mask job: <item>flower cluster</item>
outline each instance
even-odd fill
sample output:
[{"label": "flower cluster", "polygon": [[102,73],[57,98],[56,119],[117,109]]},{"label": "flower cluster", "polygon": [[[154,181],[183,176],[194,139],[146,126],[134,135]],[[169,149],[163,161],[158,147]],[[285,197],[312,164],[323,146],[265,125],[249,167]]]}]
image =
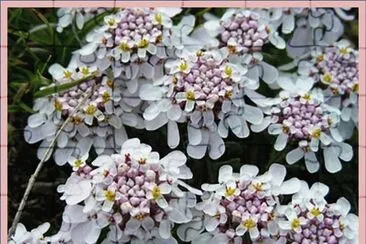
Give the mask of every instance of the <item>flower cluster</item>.
[{"label": "flower cluster", "polygon": [[224,47],[232,53],[246,53],[256,51],[261,51],[264,44],[271,42],[276,47],[280,49],[285,48],[285,41],[278,34],[278,33],[274,27],[271,19],[266,18],[266,10],[260,11],[245,9],[230,9],[220,18],[222,19],[212,18],[205,23],[205,27],[211,36],[218,36],[218,42],[219,47]]},{"label": "flower cluster", "polygon": [[350,203],[343,197],[339,198],[336,203],[328,204],[324,197],[328,194],[329,187],[321,183],[314,183],[310,189],[307,183],[302,180],[302,186],[300,191],[294,195],[291,202],[287,205],[280,206],[278,209],[278,223],[280,230],[277,241],[284,243],[288,242],[295,243],[357,243],[358,233],[358,217],[349,212],[351,208]]},{"label": "flower cluster", "polygon": [[[349,213],[351,204],[344,198],[340,198],[335,204],[328,204],[325,199],[330,188],[321,183],[316,183],[309,189],[307,183],[294,178],[285,181],[286,170],[284,166],[277,164],[272,164],[268,171],[262,175],[258,175],[258,168],[252,165],[243,165],[239,173],[233,173],[232,167],[225,165],[220,168],[218,184],[211,185],[207,184],[202,185],[203,190],[202,201],[196,204],[193,221],[179,226],[177,233],[182,240],[194,243],[216,242],[221,243],[243,243],[245,236],[249,237],[254,243],[348,243],[357,243],[358,216]],[[293,193],[292,201],[287,205],[281,205],[279,197]]]},{"label": "flower cluster", "polygon": [[[192,171],[185,165],[186,159],[184,154],[178,151],[172,152],[160,159],[159,154],[152,151],[151,147],[145,144],[141,144],[138,139],[130,139],[124,143],[120,154],[113,154],[109,156],[101,156],[94,160],[91,167],[80,160],[74,164],[74,171],[65,184],[58,187],[58,191],[63,193],[61,199],[65,200],[67,204],[63,217],[63,222],[71,226],[68,231],[74,243],[95,243],[98,239],[102,229],[109,226],[110,230],[105,243],[115,242],[126,243],[132,240],[143,242],[154,240],[159,243],[166,239],[172,241],[171,230],[175,224],[189,222],[193,215],[185,210],[196,203],[195,194],[202,194],[199,190],[192,188],[181,180],[192,179]],[[183,192],[182,188],[190,190]]]},{"label": "flower cluster", "polygon": [[57,131],[68,118],[70,120],[63,129],[57,139],[57,147],[55,153],[55,160],[57,164],[62,165],[66,163],[72,156],[79,157],[88,153],[92,145],[98,154],[103,153],[105,148],[110,149],[119,148],[127,138],[123,124],[139,128],[143,128],[143,124],[142,120],[134,110],[135,103],[123,98],[124,90],[121,80],[110,78],[106,75],[100,73],[95,67],[77,66],[75,62],[71,62],[67,69],[57,64],[52,65],[49,70],[55,80],[54,86],[47,89],[54,88],[56,92],[57,87],[77,82],[79,84],[64,91],[55,93],[48,97],[36,99],[34,110],[37,111],[28,118],[28,125],[25,129],[24,135],[26,142],[33,143],[43,140],[38,152],[38,157],[41,158],[44,154],[48,146],[55,137]]},{"label": "flower cluster", "polygon": [[[142,77],[150,79],[155,77],[159,77],[162,72],[162,62],[169,57],[174,57],[176,53],[183,45],[190,30],[187,31],[186,25],[194,26],[194,17],[192,24],[192,18],[188,17],[184,19],[177,25],[173,26],[172,17],[180,13],[181,9],[177,8],[165,9],[167,8],[126,8],[114,14],[105,17],[103,25],[89,33],[86,38],[87,44],[74,53],[79,57],[79,62],[97,65],[103,71],[112,66],[114,77],[120,77],[126,80],[134,80],[129,83],[136,83],[138,79]],[[184,30],[181,29],[184,25]]]},{"label": "flower cluster", "polygon": [[257,124],[261,122],[263,115],[261,110],[245,102],[244,98],[255,96],[254,90],[259,86],[258,82],[245,76],[246,68],[238,64],[231,63],[228,57],[228,53],[217,51],[198,51],[194,53],[183,53],[181,59],[166,63],[168,74],[154,83],[143,85],[140,91],[141,100],[151,101],[149,105],[145,110],[143,115],[146,122],[146,128],[153,131],[168,122],[168,145],[173,148],[179,144],[179,134],[177,122],[187,122],[188,137],[189,143],[187,151],[192,158],[203,158],[207,149],[211,158],[217,159],[224,153],[225,149],[222,138],[226,138],[230,128],[238,138],[248,137],[249,133],[247,122]]},{"label": "flower cluster", "polygon": [[[357,243],[358,217],[350,212],[351,206],[343,196],[335,203],[329,203],[324,199],[330,190],[327,186],[318,182],[309,187],[307,183],[296,178],[286,179],[286,168],[279,164],[272,164],[266,173],[258,176],[259,170],[255,165],[243,165],[240,169],[240,173],[235,173],[230,165],[220,167],[217,184],[202,184],[202,192],[189,186],[181,180],[191,179],[192,174],[185,164],[186,158],[181,152],[175,150],[160,160],[158,154],[151,151],[151,147],[140,143],[138,139],[130,139],[124,143],[121,153],[108,156],[101,156],[92,162],[93,168],[85,164],[75,170],[65,184],[58,187],[58,191],[63,193],[62,199],[66,200],[67,205],[63,215],[63,222],[60,230],[57,234],[47,237],[43,236],[49,227],[47,222],[31,232],[26,231],[20,223],[11,241],[27,241],[32,244],[55,243],[96,243],[102,230],[108,230],[108,234],[102,243],[142,243],[176,243],[176,239],[171,233],[173,227],[178,225],[176,234],[182,241],[194,243],[205,243],[209,242],[242,244],[248,238],[254,243]],[[288,204],[282,205],[283,195],[292,195],[292,199]],[[197,201],[196,196],[201,196],[201,201]],[[183,192],[182,188],[189,190]]]},{"label": "flower cluster", "polygon": [[354,126],[359,126],[358,125],[358,93],[359,85],[358,62],[358,51],[352,48],[350,43],[345,40],[341,40],[333,45],[322,49],[316,48],[311,54],[311,61],[303,60],[299,65],[299,74],[305,76],[313,78],[316,83],[323,87],[325,96],[328,97],[327,103],[341,110],[341,118],[343,122],[352,124],[353,126],[343,126],[342,136],[349,138],[352,134]]},{"label": "flower cluster", "polygon": [[[85,95],[91,93],[83,106],[72,116],[71,121],[61,133],[57,141],[57,148],[55,157],[58,164],[64,164],[72,157],[79,158],[87,154],[92,147],[100,154],[116,151],[128,137],[123,125],[153,131],[167,125],[167,144],[174,149],[182,142],[178,127],[181,122],[187,126],[187,152],[190,157],[201,160],[207,153],[211,159],[219,159],[225,152],[225,139],[232,133],[239,138],[247,138],[251,131],[258,132],[268,128],[270,134],[278,135],[275,145],[276,150],[281,151],[295,142],[295,149],[288,154],[287,161],[292,164],[304,157],[309,172],[317,172],[320,166],[316,154],[323,150],[326,169],[330,172],[338,172],[341,168],[340,160],[349,161],[353,155],[352,149],[343,141],[350,138],[357,122],[358,52],[344,42],[334,43],[343,33],[342,20],[352,19],[341,9],[280,8],[276,9],[229,9],[220,17],[204,13],[205,24],[195,27],[195,17],[191,15],[180,16],[182,8],[124,8],[104,17],[104,22],[86,35],[85,44],[75,51],[68,68],[63,68],[56,64],[51,66],[50,71],[57,85],[78,85],[48,97],[37,100],[35,108],[38,112],[31,116],[25,134],[26,140],[31,143],[43,141],[39,153],[40,158],[63,123],[73,112]],[[288,55],[295,59],[290,68],[298,68],[299,78],[280,73],[266,57],[266,48],[276,48],[278,52],[287,47]],[[325,48],[298,48],[296,41],[310,39]],[[264,91],[268,85],[271,90],[282,89],[277,98],[269,99],[257,91]],[[291,35],[290,44],[286,44],[281,34]],[[328,28],[320,37],[311,31]],[[172,17],[179,19],[178,24],[173,23]]]},{"label": "flower cluster", "polygon": [[339,131],[340,111],[336,108],[327,105],[324,100],[324,96],[321,90],[312,89],[313,85],[312,79],[300,77],[285,76],[280,79],[279,84],[283,89],[277,98],[270,99],[266,102],[268,106],[264,108],[265,112],[268,116],[264,118],[261,124],[252,126],[252,131],[261,131],[268,127],[268,133],[274,135],[278,135],[274,147],[278,151],[283,151],[288,143],[294,143],[296,148],[289,152],[286,157],[287,163],[292,164],[304,157],[306,167],[309,172],[313,173],[319,170],[320,165],[316,155],[320,147],[323,151],[325,167],[331,173],[338,172],[342,167],[339,158],[345,161],[350,161],[353,155],[353,151],[351,146],[343,142],[344,139]]}]

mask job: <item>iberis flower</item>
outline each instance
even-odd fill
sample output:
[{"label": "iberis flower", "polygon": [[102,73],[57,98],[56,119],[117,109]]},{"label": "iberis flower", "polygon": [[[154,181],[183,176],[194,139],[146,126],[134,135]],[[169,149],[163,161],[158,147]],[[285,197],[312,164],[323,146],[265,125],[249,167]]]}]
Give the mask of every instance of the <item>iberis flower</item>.
[{"label": "iberis flower", "polygon": [[246,53],[256,51],[261,51],[264,45],[269,42],[279,49],[285,48],[285,43],[276,30],[271,28],[271,24],[268,19],[264,18],[264,16],[257,12],[246,9],[228,9],[220,19],[213,19],[209,20],[205,23],[205,27],[211,36],[217,36],[219,47],[225,47],[232,53]]},{"label": "iberis flower", "polygon": [[56,30],[59,32],[62,32],[64,28],[68,27],[70,25],[75,21],[76,25],[78,29],[82,29],[87,21],[106,11],[108,11],[104,8],[59,8],[57,11],[58,21]]},{"label": "iberis flower", "polygon": [[308,184],[302,180],[302,188],[298,193],[293,196],[293,200],[287,205],[278,207],[278,225],[280,229],[279,236],[275,239],[280,243],[335,243],[358,243],[358,218],[355,214],[349,213],[351,208],[350,203],[343,197],[339,198],[336,203],[330,204],[325,199],[325,195],[330,191],[328,187],[321,183],[316,183],[309,189]]},{"label": "iberis flower", "polygon": [[278,81],[283,90],[279,93],[279,97],[270,100],[269,105],[264,109],[267,116],[260,125],[252,125],[252,131],[261,131],[268,127],[269,134],[278,135],[274,147],[277,151],[281,151],[285,149],[288,143],[293,144],[296,148],[289,152],[286,157],[286,160],[290,165],[304,158],[306,167],[309,172],[313,173],[318,171],[320,166],[316,154],[319,150],[319,148],[323,151],[325,167],[331,173],[338,172],[342,167],[339,158],[345,161],[350,161],[353,155],[353,151],[351,146],[343,142],[343,138],[339,131],[339,123],[340,111],[325,104],[322,91],[315,89],[311,90],[313,83],[311,78],[295,77],[284,76]]},{"label": "iberis flower", "polygon": [[150,242],[161,243],[165,241],[170,242],[176,242],[170,233],[175,224],[189,222],[193,216],[189,208],[194,208],[196,201],[195,193],[201,195],[201,191],[192,188],[182,181],[192,178],[192,173],[186,165],[186,157],[181,151],[173,151],[160,160],[159,153],[151,151],[151,146],[142,143],[137,139],[130,139],[124,143],[120,154],[104,155],[99,157],[92,162],[92,166],[85,165],[73,173],[64,185],[58,186],[58,191],[63,193],[62,197],[67,204],[62,221],[70,225],[69,232],[74,243],[96,243],[103,228],[109,227],[109,232],[104,243],[109,243],[113,242],[124,243],[130,242],[135,243]]},{"label": "iberis flower", "polygon": [[7,243],[12,244],[26,243],[29,244],[46,244],[47,242],[45,239],[44,235],[48,230],[50,228],[50,224],[47,222],[42,224],[36,228],[30,231],[27,231],[25,227],[22,223],[18,223],[15,231],[14,235],[10,237],[10,241]]},{"label": "iberis flower", "polygon": [[248,137],[249,133],[248,122],[255,124],[260,123],[263,117],[261,110],[245,102],[244,97],[254,97],[258,95],[253,91],[258,88],[259,83],[245,76],[246,68],[231,62],[225,53],[217,51],[199,51],[194,53],[187,52],[183,54],[181,58],[167,63],[168,74],[161,79],[157,80],[152,84],[146,84],[141,87],[140,96],[142,100],[149,101],[149,105],[144,111],[145,126],[147,130],[154,130],[168,123],[168,145],[173,148],[179,144],[179,133],[177,123],[187,122],[189,143],[187,151],[190,156],[198,159],[205,156],[207,149],[211,158],[217,159],[224,153],[225,149],[222,138],[226,138],[230,128],[238,138]]},{"label": "iberis flower", "polygon": [[329,47],[323,49],[319,48],[315,49],[311,54],[311,60],[304,60],[299,63],[299,68],[298,72],[302,75],[312,77],[318,85],[324,88],[327,102],[329,104],[340,109],[342,113],[341,118],[345,125],[340,127],[342,135],[348,138],[353,135],[352,134],[354,126],[358,126],[358,94],[359,86],[358,51],[352,48],[350,42],[343,40]]},{"label": "iberis flower", "polygon": [[187,28],[192,30],[194,25],[194,18],[183,18],[181,23],[176,26],[174,26],[171,18],[181,12],[181,8],[125,8],[115,14],[105,16],[103,25],[89,33],[86,38],[87,44],[75,52],[78,55],[81,62],[89,62],[90,56],[94,57],[91,62],[102,70],[112,66],[114,77],[120,77],[132,83],[129,88],[132,93],[138,88],[137,83],[140,78],[145,78],[149,79],[160,76],[163,70],[163,63],[168,57],[175,56],[176,49],[182,48],[185,37],[181,34],[186,33],[187,25],[191,25]]},{"label": "iberis flower", "polygon": [[[195,243],[205,243],[217,241],[220,243],[244,243],[243,236],[248,234],[252,241],[259,242],[268,239],[270,236],[278,233],[278,227],[276,221],[275,207],[280,203],[278,198],[280,194],[292,194],[296,192],[300,189],[300,182],[296,177],[284,182],[286,171],[284,166],[277,164],[272,164],[268,172],[262,175],[258,175],[258,168],[252,165],[246,165],[242,166],[239,173],[233,173],[232,167],[227,165],[220,167],[219,174],[218,184],[203,184],[201,188],[205,191],[202,197],[202,202],[197,203],[196,210],[202,214],[196,213],[192,222],[179,226],[177,233],[180,238],[184,241]],[[202,228],[198,225],[200,221]]]},{"label": "iberis flower", "polygon": [[284,40],[279,35],[277,31],[279,24],[275,20],[271,18],[268,9],[228,9],[220,19],[214,16],[207,14],[205,16],[207,20],[203,27],[199,27],[190,35],[196,39],[201,40],[203,46],[208,49],[214,49],[221,48],[232,59],[244,66],[248,69],[247,77],[258,81],[261,79],[268,84],[272,84],[276,79],[278,75],[277,69],[263,60],[262,49],[266,44],[271,43],[277,48],[284,49],[286,45]]},{"label": "iberis flower", "polygon": [[[29,143],[34,143],[42,141],[38,153],[38,157],[42,158],[48,147],[55,136],[57,131],[70,116],[69,122],[63,129],[57,139],[57,144],[54,156],[57,164],[62,165],[74,158],[78,158],[88,153],[93,145],[98,154],[104,153],[106,148],[119,150],[123,142],[127,137],[123,124],[139,128],[143,128],[143,121],[137,114],[134,109],[135,104],[126,99],[122,98],[125,87],[121,80],[110,78],[106,75],[101,75],[96,68],[84,66],[78,67],[71,62],[68,68],[64,68],[57,64],[52,65],[49,70],[55,80],[55,87],[79,82],[80,83],[64,91],[59,92],[46,97],[36,99],[34,107],[35,113],[28,118],[28,123],[24,133],[25,140]],[[82,103],[78,111],[74,110]]]},{"label": "iberis flower", "polygon": [[335,8],[331,9],[327,8],[307,8],[297,14],[296,15],[296,25],[291,37],[286,46],[288,56],[294,58],[300,57],[309,53],[314,46],[326,46],[331,45],[337,41],[344,33],[344,26],[342,21],[349,21],[354,19],[354,16],[346,14],[349,9],[343,8]]}]

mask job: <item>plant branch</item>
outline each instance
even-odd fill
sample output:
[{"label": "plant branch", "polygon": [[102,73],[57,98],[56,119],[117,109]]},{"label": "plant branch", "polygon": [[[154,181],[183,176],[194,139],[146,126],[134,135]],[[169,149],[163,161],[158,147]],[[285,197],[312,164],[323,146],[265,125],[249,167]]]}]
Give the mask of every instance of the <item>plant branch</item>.
[{"label": "plant branch", "polygon": [[74,114],[77,113],[80,108],[91,94],[91,92],[88,92],[85,96],[75,108],[75,110],[71,113],[58,130],[54,138],[51,143],[47,149],[46,153],[44,154],[37,167],[33,174],[30,178],[28,182],[27,187],[24,194],[19,206],[11,227],[8,233],[8,239],[9,241],[11,237],[14,233],[17,225],[19,221],[28,198],[34,184],[44,164],[47,160],[48,156],[51,152],[53,147],[56,142],[57,139],[61,132],[64,128],[67,125]]}]

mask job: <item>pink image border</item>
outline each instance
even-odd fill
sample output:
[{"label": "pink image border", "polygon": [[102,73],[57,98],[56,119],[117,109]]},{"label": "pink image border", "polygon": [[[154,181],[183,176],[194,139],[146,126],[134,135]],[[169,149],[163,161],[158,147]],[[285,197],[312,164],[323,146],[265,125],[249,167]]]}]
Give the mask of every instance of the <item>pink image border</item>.
[{"label": "pink image border", "polygon": [[[359,9],[359,23],[366,23],[366,2],[362,1],[261,1],[251,1],[246,1],[1,1],[1,85],[0,93],[1,105],[1,155],[0,176],[1,180],[0,193],[1,207],[0,212],[1,234],[0,243],[7,243],[7,197],[8,193],[7,188],[8,179],[7,170],[7,107],[7,59],[7,18],[8,8],[47,7],[164,7],[212,7],[216,8],[221,7],[246,7],[250,8],[257,7],[354,7]],[[366,43],[365,39],[366,35],[365,27],[360,24],[359,35],[359,51],[360,55],[359,68],[360,81],[359,98],[359,191],[359,243],[366,243],[366,223],[365,219],[366,211],[366,189],[365,184],[366,180],[365,164],[366,160],[365,115],[366,95],[365,77],[366,61],[365,63],[366,47]]]}]

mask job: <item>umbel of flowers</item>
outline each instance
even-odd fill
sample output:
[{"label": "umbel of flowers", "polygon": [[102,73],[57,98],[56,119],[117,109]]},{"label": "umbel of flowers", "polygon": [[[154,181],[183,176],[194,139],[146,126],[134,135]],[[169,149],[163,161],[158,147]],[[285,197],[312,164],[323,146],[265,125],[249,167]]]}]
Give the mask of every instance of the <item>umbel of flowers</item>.
[{"label": "umbel of flowers", "polygon": [[358,243],[358,217],[350,212],[351,207],[349,202],[343,197],[339,198],[336,203],[328,203],[325,198],[329,191],[329,187],[321,183],[314,183],[309,190],[307,182],[301,181],[302,185],[301,190],[292,197],[292,200],[289,204],[278,207],[278,224],[280,228],[280,233],[277,241],[281,243]]},{"label": "umbel of flowers", "polygon": [[[112,66],[114,78],[120,76],[126,80],[133,80],[129,82],[135,84],[140,77],[149,78],[158,77],[162,74],[163,64],[168,57],[175,56],[178,49],[182,49],[184,44],[187,40],[187,36],[194,26],[194,16],[185,16],[180,24],[174,26],[171,18],[181,12],[181,8],[125,8],[114,14],[105,17],[103,25],[89,33],[86,38],[87,44],[75,52],[81,62],[91,62],[103,70]],[[131,86],[130,90],[135,90]]]},{"label": "umbel of flowers", "polygon": [[[296,178],[286,179],[286,168],[279,164],[272,164],[266,173],[260,175],[258,167],[251,165],[242,165],[239,173],[233,172],[232,166],[226,165],[220,167],[217,184],[202,184],[202,192],[181,181],[192,177],[192,173],[185,164],[186,159],[183,153],[175,150],[161,159],[156,152],[152,152],[150,146],[140,143],[138,139],[130,139],[124,143],[121,153],[108,156],[100,156],[89,166],[81,161],[64,185],[58,186],[58,191],[63,193],[62,197],[67,203],[63,216],[63,221],[59,232],[52,236],[44,236],[50,225],[46,223],[29,232],[19,223],[10,243],[24,242],[33,244],[58,243],[131,243],[178,243],[172,230],[177,226],[176,233],[180,240],[194,244],[211,242],[244,244],[249,239],[254,243],[341,243],[350,244],[357,243],[358,217],[350,212],[350,204],[343,196],[335,203],[329,203],[324,199],[330,190],[327,186],[318,182],[309,187],[307,183]],[[282,204],[284,195],[292,195],[292,200],[286,204]],[[100,240],[102,230],[108,230],[105,240]],[[200,196],[201,200],[197,201],[196,196]]]},{"label": "umbel of flowers", "polygon": [[326,48],[316,48],[311,54],[310,60],[304,60],[299,63],[298,72],[304,76],[312,77],[317,85],[323,87],[327,103],[341,110],[341,118],[345,125],[341,127],[341,134],[348,138],[352,135],[353,130],[355,126],[358,126],[358,101],[359,79],[358,64],[359,66],[358,51],[351,47],[351,43],[346,40],[342,40]]},{"label": "umbel of flowers", "polygon": [[143,115],[147,130],[154,130],[168,123],[168,145],[173,148],[179,144],[180,138],[177,123],[187,123],[188,137],[189,142],[187,151],[190,156],[198,159],[204,157],[207,150],[211,158],[217,159],[225,152],[225,146],[222,138],[227,138],[230,129],[238,138],[245,138],[250,134],[247,122],[255,124],[260,123],[263,117],[262,111],[254,106],[247,104],[244,98],[256,96],[254,90],[258,88],[259,82],[245,76],[246,68],[229,60],[227,51],[199,51],[183,53],[180,59],[168,62],[166,66],[168,74],[152,84],[146,84],[141,87],[140,98],[145,101],[149,101],[149,105],[144,111]]},{"label": "umbel of flowers", "polygon": [[65,200],[67,204],[63,217],[63,222],[71,226],[68,231],[73,243],[96,243],[102,229],[108,226],[110,230],[104,243],[118,242],[125,243],[132,241],[134,243],[153,241],[157,243],[174,240],[171,234],[171,230],[176,223],[188,223],[192,218],[189,208],[195,205],[196,199],[195,194],[202,194],[199,190],[192,188],[181,180],[192,179],[192,171],[185,165],[186,159],[185,155],[179,151],[172,152],[160,159],[158,152],[152,152],[151,147],[145,144],[141,144],[138,139],[130,139],[124,143],[120,154],[113,154],[109,156],[101,156],[92,162],[92,167],[81,161],[74,165],[74,171],[65,184],[58,187],[58,191],[63,193],[61,199]]},{"label": "umbel of flowers", "polygon": [[291,150],[286,156],[286,161],[290,164],[295,163],[304,157],[306,167],[309,172],[313,173],[319,170],[320,164],[316,154],[318,151],[323,152],[324,163],[327,170],[332,173],[337,172],[342,168],[340,160],[351,161],[353,154],[353,150],[351,146],[343,141],[344,139],[339,131],[340,123],[340,111],[336,108],[330,106],[325,103],[322,90],[315,89],[311,89],[313,85],[312,79],[293,76],[284,76],[279,80],[279,84],[283,90],[280,92],[278,97],[273,99],[268,99],[269,106],[264,109],[267,116],[260,125],[254,125],[251,127],[253,131],[261,131],[268,127],[268,133],[277,136],[274,147],[278,152],[284,150],[288,144],[294,144],[295,149]]},{"label": "umbel of flowers", "polygon": [[205,184],[201,186],[204,191],[202,199],[195,207],[196,211],[194,220],[189,223],[181,225],[178,229],[178,236],[185,241],[192,241],[192,243],[205,243],[209,242],[226,243],[243,243],[243,235],[249,235],[251,240],[257,242],[266,240],[270,238],[278,232],[276,209],[279,204],[279,196],[297,192],[300,188],[300,180],[293,178],[285,181],[286,170],[284,166],[277,164],[272,164],[268,171],[262,175],[258,175],[258,168],[253,165],[243,165],[240,170],[240,173],[233,173],[231,166],[226,165],[221,167],[219,171],[218,184]]},{"label": "umbel of flowers", "polygon": [[62,165],[66,163],[71,157],[81,157],[89,152],[92,145],[98,154],[109,151],[112,152],[120,148],[122,143],[128,138],[123,125],[124,124],[138,128],[143,128],[143,120],[137,115],[137,111],[133,108],[140,103],[138,99],[124,99],[125,87],[121,80],[112,78],[100,72],[96,67],[78,66],[74,58],[66,69],[56,63],[50,67],[49,71],[55,80],[54,87],[65,85],[75,82],[80,83],[68,89],[51,95],[47,97],[36,99],[34,107],[35,113],[28,118],[28,123],[24,133],[25,140],[30,143],[34,143],[42,141],[38,151],[38,157],[42,158],[46,150],[56,135],[57,130],[61,127],[64,122],[70,117],[69,121],[63,129],[57,139],[57,144],[55,152],[55,160],[57,164]]}]

